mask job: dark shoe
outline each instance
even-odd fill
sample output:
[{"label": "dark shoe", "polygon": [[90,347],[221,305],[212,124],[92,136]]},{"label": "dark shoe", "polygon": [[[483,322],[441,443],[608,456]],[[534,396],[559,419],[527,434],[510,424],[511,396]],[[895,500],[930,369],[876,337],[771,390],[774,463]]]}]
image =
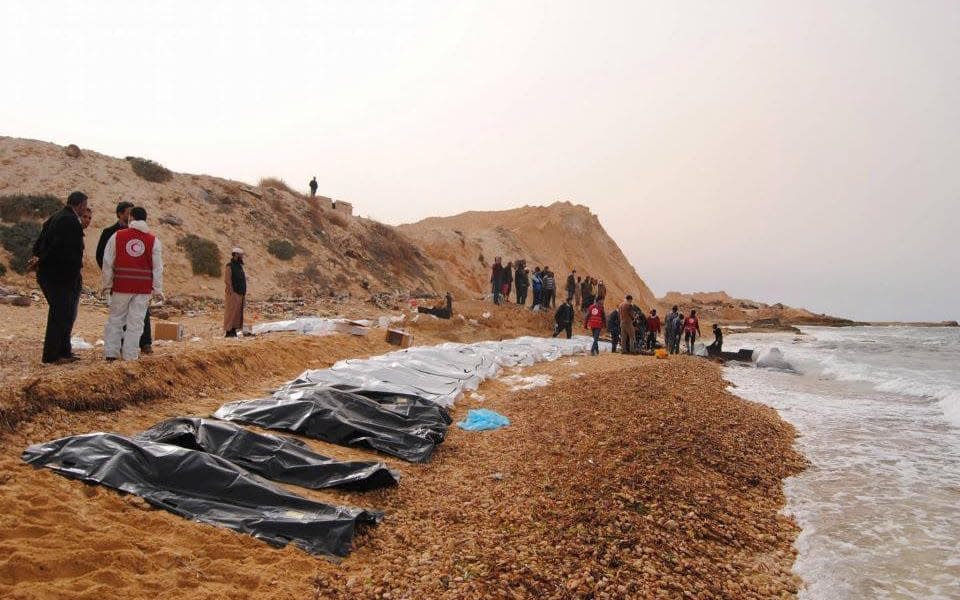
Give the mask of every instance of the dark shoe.
[{"label": "dark shoe", "polygon": [[75,354],[70,354],[69,356],[65,356],[60,358],[59,361],[68,362],[75,362],[80,360],[80,356],[79,356]]},{"label": "dark shoe", "polygon": [[119,359],[116,357],[105,357],[105,361],[108,362],[113,362]]},{"label": "dark shoe", "polygon": [[235,329],[233,330],[227,331],[225,335],[226,338],[235,338],[237,337],[237,333]]}]

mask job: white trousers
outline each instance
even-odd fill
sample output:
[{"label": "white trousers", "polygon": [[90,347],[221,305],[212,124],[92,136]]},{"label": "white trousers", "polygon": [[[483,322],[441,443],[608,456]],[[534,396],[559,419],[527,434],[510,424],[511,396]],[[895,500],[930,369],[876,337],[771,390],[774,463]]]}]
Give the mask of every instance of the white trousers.
[{"label": "white trousers", "polygon": [[121,358],[121,340],[122,342],[122,359],[127,360],[137,360],[140,354],[139,341],[143,331],[145,315],[152,295],[146,294],[112,293],[110,298],[109,315],[105,326],[104,339],[104,355],[108,358]]}]

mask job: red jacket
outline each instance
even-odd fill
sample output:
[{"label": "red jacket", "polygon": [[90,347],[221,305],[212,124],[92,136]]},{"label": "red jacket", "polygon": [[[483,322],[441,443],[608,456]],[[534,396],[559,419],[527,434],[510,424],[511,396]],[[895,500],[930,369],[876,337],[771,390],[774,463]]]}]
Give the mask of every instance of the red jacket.
[{"label": "red jacket", "polygon": [[126,228],[117,231],[115,235],[116,255],[113,265],[114,273],[112,291],[116,293],[145,294],[151,294],[153,290],[153,262],[152,258],[155,235],[132,228]]},{"label": "red jacket", "polygon": [[659,333],[661,330],[661,324],[659,316],[651,316],[647,318],[647,332]]},{"label": "red jacket", "polygon": [[603,329],[605,322],[605,316],[602,305],[593,304],[588,308],[587,315],[585,324],[588,329]]}]

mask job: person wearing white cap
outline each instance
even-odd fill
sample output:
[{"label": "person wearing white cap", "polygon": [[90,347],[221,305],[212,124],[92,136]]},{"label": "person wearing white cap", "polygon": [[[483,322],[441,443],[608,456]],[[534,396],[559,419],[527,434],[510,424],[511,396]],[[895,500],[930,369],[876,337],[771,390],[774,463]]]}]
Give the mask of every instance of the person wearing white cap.
[{"label": "person wearing white cap", "polygon": [[243,324],[243,318],[246,290],[246,279],[243,264],[244,253],[240,247],[234,247],[231,252],[231,261],[226,265],[225,276],[225,300],[224,329],[227,337],[237,337],[238,330],[242,330]]}]

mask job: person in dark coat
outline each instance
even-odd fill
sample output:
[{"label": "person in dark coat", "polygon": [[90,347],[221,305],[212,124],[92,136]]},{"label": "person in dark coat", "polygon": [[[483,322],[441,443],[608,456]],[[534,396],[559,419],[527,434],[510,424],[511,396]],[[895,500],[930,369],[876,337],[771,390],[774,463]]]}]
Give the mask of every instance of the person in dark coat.
[{"label": "person in dark coat", "polygon": [[567,296],[569,299],[573,300],[576,294],[576,289],[577,285],[576,280],[576,271],[574,268],[568,276],[566,282],[565,288]]},{"label": "person in dark coat", "polygon": [[501,295],[504,302],[509,302],[509,299],[512,287],[514,277],[513,270],[513,263],[509,261],[502,271]]},{"label": "person in dark coat", "polygon": [[503,281],[503,266],[501,261],[501,257],[495,257],[491,272],[491,279],[490,279],[493,301],[496,305],[501,303],[501,296]]},{"label": "person in dark coat", "polygon": [[555,314],[556,326],[552,337],[557,337],[561,331],[565,330],[567,339],[572,338],[572,326],[574,318],[574,310],[569,298],[560,305]]},{"label": "person in dark coat", "polygon": [[715,336],[715,339],[707,348],[708,355],[713,356],[719,355],[722,351],[723,337],[723,333],[719,325],[715,324],[713,326],[713,332]]},{"label": "person in dark coat", "polygon": [[620,339],[620,311],[615,309],[611,313],[608,319],[608,324],[607,328],[610,334],[612,343],[611,352],[616,352]]},{"label": "person in dark coat", "polygon": [[314,176],[309,183],[309,185],[310,193],[311,197],[315,197],[318,188],[318,184],[316,178],[316,176]]},{"label": "person in dark coat", "polygon": [[225,271],[225,302],[224,329],[227,337],[237,337],[238,330],[242,330],[243,324],[245,297],[247,292],[246,279],[244,269],[244,254],[242,249],[234,247],[231,253],[231,259]]},{"label": "person in dark coat", "polygon": [[[122,201],[117,204],[116,211],[117,221],[110,226],[102,230],[97,246],[95,255],[97,263],[102,272],[104,252],[108,241],[117,231],[128,227],[130,219],[130,212],[134,205],[133,203],[126,201]],[[149,305],[144,320],[144,329],[139,341],[140,352],[144,354],[152,354],[152,337]]]},{"label": "person in dark coat", "polygon": [[529,287],[529,272],[525,265],[525,261],[519,261],[515,272],[514,283],[516,290],[516,301],[519,306],[524,306],[527,298],[527,291]]},{"label": "person in dark coat", "polygon": [[72,352],[70,339],[76,318],[82,284],[82,263],[84,251],[84,237],[80,216],[88,207],[88,198],[83,192],[75,191],[69,195],[66,206],[52,216],[43,225],[40,236],[34,245],[34,254],[37,258],[37,281],[48,304],[48,312],[42,359],[46,364],[71,362],[79,359]]}]

